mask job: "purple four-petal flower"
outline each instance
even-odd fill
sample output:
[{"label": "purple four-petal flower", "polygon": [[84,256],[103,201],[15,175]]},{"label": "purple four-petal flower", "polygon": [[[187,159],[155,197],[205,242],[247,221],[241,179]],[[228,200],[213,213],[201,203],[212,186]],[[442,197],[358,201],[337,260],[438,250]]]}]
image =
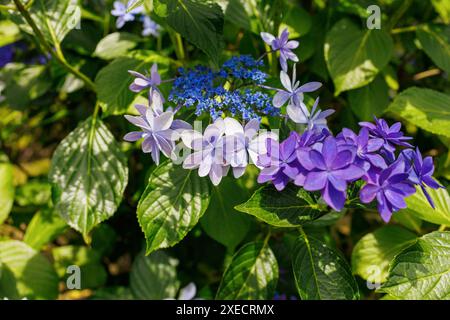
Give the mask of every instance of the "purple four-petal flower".
[{"label": "purple four-petal flower", "polygon": [[290,50],[297,49],[299,42],[294,40],[288,41],[289,33],[287,28],[285,28],[279,37],[275,37],[275,36],[269,33],[265,32],[261,32],[261,36],[264,41],[269,45],[270,45],[273,51],[280,51],[280,58],[279,58],[282,70],[286,72],[288,68],[287,65],[287,61],[290,60],[297,62],[299,61],[297,56]]},{"label": "purple four-petal flower", "polygon": [[406,208],[406,204],[404,198],[413,194],[417,191],[409,179],[409,174],[405,172],[406,166],[404,160],[400,158],[388,167],[377,174],[372,175],[367,184],[360,190],[360,200],[364,203],[371,203],[376,197],[378,210],[382,218],[386,223],[390,220],[392,213],[401,209]]},{"label": "purple four-petal flower", "polygon": [[346,196],[347,182],[353,181],[362,177],[365,173],[363,169],[353,164],[354,154],[349,149],[339,150],[337,142],[334,137],[330,136],[324,140],[321,151],[316,150],[312,150],[300,157],[299,160],[303,167],[309,170],[304,183],[304,189],[308,191],[321,191],[322,196],[326,203],[335,210],[339,211],[344,207]]}]

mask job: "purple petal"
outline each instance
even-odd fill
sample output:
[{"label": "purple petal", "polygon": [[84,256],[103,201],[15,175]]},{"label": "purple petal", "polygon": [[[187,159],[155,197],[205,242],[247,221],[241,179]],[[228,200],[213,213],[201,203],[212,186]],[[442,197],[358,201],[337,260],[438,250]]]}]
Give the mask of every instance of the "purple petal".
[{"label": "purple petal", "polygon": [[142,138],[142,135],[145,133],[141,131],[140,132],[134,131],[135,132],[130,132],[126,134],[123,138],[125,141],[134,142]]},{"label": "purple petal", "polygon": [[346,181],[339,176],[335,175],[334,176],[332,172],[331,174],[328,175],[328,178],[329,182],[333,184],[334,188],[335,188],[339,191],[346,191],[347,185]]},{"label": "purple petal", "polygon": [[153,151],[152,150],[156,144],[156,143],[153,138],[152,135],[148,135],[144,140],[142,144],[142,149],[144,153],[148,153]]},{"label": "purple petal", "polygon": [[343,150],[345,151],[338,152],[336,157],[332,163],[331,168],[335,170],[340,169],[348,165],[353,159],[353,154],[352,152],[348,150]]},{"label": "purple petal", "polygon": [[318,82],[309,82],[299,87],[297,90],[301,92],[312,92],[318,90],[322,85],[322,83]]},{"label": "purple petal", "polygon": [[433,174],[434,170],[434,166],[433,162],[432,157],[426,157],[423,161],[422,169],[421,171],[422,175],[427,175],[429,176]]},{"label": "purple petal", "polygon": [[327,168],[325,161],[322,154],[319,152],[315,150],[311,150],[309,153],[309,158],[315,169],[316,168],[317,168],[321,170],[326,170]]},{"label": "purple petal", "polygon": [[274,107],[279,108],[285,104],[287,102],[291,95],[289,92],[279,90],[275,95],[273,99],[273,103]]},{"label": "purple petal", "polygon": [[360,198],[361,202],[365,203],[369,203],[373,201],[375,198],[379,189],[379,187],[373,184],[366,184],[360,191]]},{"label": "purple petal", "polygon": [[324,189],[325,186],[327,182],[327,178],[328,176],[327,172],[323,171],[318,171],[320,172],[309,172],[307,175],[304,185],[304,189],[308,191],[315,191]]},{"label": "purple petal", "polygon": [[431,188],[435,189],[442,188],[443,188],[440,184],[435,181],[432,177],[428,176],[423,176],[425,177],[422,177],[423,182]]},{"label": "purple petal", "polygon": [[383,194],[384,193],[379,192],[377,195],[378,206],[377,207],[380,214],[382,218],[386,223],[389,222],[390,219],[392,215],[392,210],[389,206],[385,197]]},{"label": "purple petal", "polygon": [[[315,164],[313,162],[310,157],[309,151],[304,149],[300,149],[296,151],[297,155],[297,158],[300,163],[306,170],[310,171],[314,169],[315,168]],[[322,167],[325,168],[325,166]],[[320,153],[319,154],[321,157]]]},{"label": "purple petal", "polygon": [[327,167],[331,168],[334,161],[337,155],[337,146],[335,138],[330,136],[326,138],[323,144],[322,153],[325,163]]},{"label": "purple petal", "polygon": [[262,32],[260,33],[262,40],[263,38],[263,41],[267,43],[269,45],[271,45],[274,40],[275,40],[275,36],[274,36],[271,34],[266,32]]},{"label": "purple petal", "polygon": [[346,196],[345,192],[340,191],[334,188],[333,184],[329,183],[327,183],[325,188],[322,193],[322,196],[325,202],[336,211],[341,211],[344,206],[346,198]]},{"label": "purple petal", "polygon": [[387,165],[384,158],[381,156],[377,154],[366,154],[365,157],[371,164],[379,168],[381,168],[383,169],[387,167]]},{"label": "purple petal", "polygon": [[340,178],[341,179],[347,181],[352,181],[361,178],[365,173],[365,171],[359,167],[353,164],[352,164],[347,167],[348,168],[333,171],[333,175]]},{"label": "purple petal", "polygon": [[421,186],[421,188],[424,194],[430,205],[433,209],[435,209],[435,205],[433,200],[431,196],[428,192],[425,187]]},{"label": "purple petal", "polygon": [[292,41],[288,41],[284,47],[291,50],[294,49],[295,49],[299,46],[299,42],[295,40],[290,40]]},{"label": "purple petal", "polygon": [[147,122],[141,117],[137,116],[125,115],[124,117],[131,123],[135,125],[136,126],[140,127],[144,129],[150,130],[150,128]]},{"label": "purple petal", "polygon": [[284,175],[277,175],[275,179],[272,182],[277,190],[280,191],[281,191],[285,188],[289,181],[289,178],[283,174]]},{"label": "purple petal", "polygon": [[384,140],[383,139],[375,138],[374,139],[370,139],[367,143],[367,151],[369,152],[373,152],[377,151],[383,146],[384,142]]},{"label": "purple petal", "polygon": [[384,194],[387,200],[395,207],[400,209],[405,208],[406,208],[406,204],[403,198],[403,195],[398,193],[397,193],[391,189],[386,189],[388,190],[385,190]]}]

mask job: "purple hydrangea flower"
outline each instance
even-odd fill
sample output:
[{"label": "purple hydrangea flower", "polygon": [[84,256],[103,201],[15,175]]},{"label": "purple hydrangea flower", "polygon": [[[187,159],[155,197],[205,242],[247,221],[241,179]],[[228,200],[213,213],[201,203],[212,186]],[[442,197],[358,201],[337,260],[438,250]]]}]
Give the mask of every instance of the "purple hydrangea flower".
[{"label": "purple hydrangea flower", "polygon": [[290,50],[297,49],[299,42],[294,40],[290,41],[288,40],[289,34],[287,27],[281,33],[280,37],[276,37],[269,33],[265,32],[261,32],[261,36],[264,41],[269,45],[270,45],[273,51],[280,51],[280,62],[282,70],[286,72],[288,68],[287,65],[287,60],[291,60],[295,62],[299,61],[297,56]]},{"label": "purple hydrangea flower", "polygon": [[413,183],[420,186],[423,192],[426,197],[432,208],[436,208],[434,202],[431,196],[426,189],[427,186],[433,189],[444,188],[431,177],[434,171],[434,166],[433,162],[432,157],[428,156],[423,159],[420,151],[417,147],[415,151],[410,149],[406,150],[402,153],[405,157],[411,164],[411,169],[409,172],[409,180]]},{"label": "purple hydrangea flower", "polygon": [[160,95],[163,102],[164,100],[161,93],[158,88],[161,83],[161,78],[158,72],[158,67],[156,63],[152,65],[150,72],[150,77],[144,75],[138,72],[129,70],[128,72],[135,77],[136,77],[133,82],[130,86],[129,89],[134,92],[138,93],[145,89],[149,88],[150,89],[149,93],[150,101],[152,98],[154,90]]},{"label": "purple hydrangea flower", "polygon": [[227,157],[224,145],[224,140],[225,126],[222,118],[218,118],[214,123],[209,125],[205,130],[203,136],[200,132],[193,130],[185,130],[181,135],[182,141],[186,146],[194,151],[193,153],[186,157],[183,163],[183,168],[188,169],[198,169],[199,176],[202,177],[209,175],[211,181],[214,185],[218,185],[223,177],[227,175],[230,165],[226,162]]},{"label": "purple hydrangea flower", "polygon": [[134,15],[142,13],[143,9],[143,6],[140,6],[128,12],[126,11],[134,4],[135,0],[129,0],[127,4],[128,5],[126,5],[120,1],[115,1],[114,4],[114,8],[111,12],[112,15],[117,17],[116,23],[116,27],[119,29],[123,27],[124,26],[126,22],[132,21],[136,18],[135,17]]},{"label": "purple hydrangea flower", "polygon": [[148,16],[144,16],[140,19],[143,23],[143,27],[142,36],[147,36],[151,35],[155,37],[158,37],[160,34],[160,29],[161,29],[160,25],[159,25]]},{"label": "purple hydrangea flower", "polygon": [[279,89],[278,90],[273,99],[273,105],[277,108],[279,108],[285,104],[290,99],[290,104],[295,106],[300,107],[303,101],[304,96],[303,95],[304,92],[312,92],[317,90],[323,85],[319,82],[310,82],[300,86],[300,82],[296,80],[296,69],[294,65],[293,71],[292,80],[289,78],[288,74],[284,71],[280,71],[280,80],[285,90]]},{"label": "purple hydrangea flower", "polygon": [[359,122],[360,126],[368,128],[369,132],[371,136],[376,138],[380,138],[384,140],[383,148],[387,153],[391,160],[396,149],[395,145],[397,145],[411,148],[413,146],[405,141],[413,138],[407,137],[400,131],[401,127],[401,123],[397,122],[390,127],[384,119],[378,119],[375,117],[375,124],[368,122]]},{"label": "purple hydrangea flower", "polygon": [[279,191],[283,190],[291,179],[295,178],[299,171],[298,163],[296,155],[296,149],[299,138],[297,132],[291,132],[290,136],[281,143],[270,138],[266,140],[266,145],[267,153],[263,154],[258,157],[258,165],[263,168],[260,173],[257,179],[258,183],[264,183],[270,181],[274,184],[275,188]]},{"label": "purple hydrangea flower", "polygon": [[326,130],[319,131],[313,130],[305,130],[298,140],[297,148],[296,152],[299,169],[297,174],[294,179],[294,184],[298,186],[303,186],[305,182],[307,175],[309,171],[301,165],[300,158],[309,158],[309,152],[314,148],[321,150],[323,140],[330,135],[330,132]]},{"label": "purple hydrangea flower", "polygon": [[301,102],[300,107],[295,105],[289,104],[286,110],[289,118],[296,123],[306,125],[309,130],[313,129],[318,131],[322,131],[324,129],[328,129],[327,124],[327,117],[334,113],[334,110],[330,109],[323,111],[317,108],[319,101],[319,96],[315,101],[315,102],[310,113],[307,107]]},{"label": "purple hydrangea flower", "polygon": [[328,136],[323,143],[321,151],[316,150],[312,150],[303,156],[298,158],[303,167],[309,170],[304,183],[304,189],[308,191],[321,191],[322,196],[326,203],[335,210],[339,211],[344,207],[346,196],[347,182],[353,181],[362,177],[365,172],[359,167],[353,164],[354,154],[349,149],[339,150],[336,139],[332,136]]},{"label": "purple hydrangea flower", "polygon": [[345,128],[342,131],[337,137],[339,141],[342,141],[343,146],[346,146],[350,148],[354,148],[356,154],[355,163],[366,171],[368,171],[372,166],[383,169],[387,167],[386,161],[382,156],[377,153],[379,149],[383,146],[385,140],[378,138],[370,138],[368,128],[363,127],[357,136],[352,130]]},{"label": "purple hydrangea flower", "polygon": [[409,179],[409,175],[406,171],[405,162],[401,157],[387,168],[379,172],[379,174],[373,171],[368,182],[360,191],[360,200],[364,203],[371,203],[376,197],[377,203],[377,208],[382,218],[386,223],[390,220],[392,213],[401,209],[406,208],[406,203],[404,198],[413,194],[417,191]]},{"label": "purple hydrangea flower", "polygon": [[143,138],[142,149],[144,153],[150,153],[154,162],[159,166],[160,158],[160,151],[167,157],[171,157],[175,146],[174,142],[180,137],[176,130],[171,129],[173,122],[173,112],[167,111],[156,115],[153,109],[140,105],[135,105],[136,108],[140,115],[138,116],[125,115],[125,117],[128,121],[142,129],[142,131],[135,131],[128,133],[124,136],[124,140],[131,142],[137,141]]},{"label": "purple hydrangea flower", "polygon": [[255,165],[259,154],[267,153],[266,146],[266,139],[271,138],[278,141],[278,136],[271,132],[263,132],[259,135],[260,123],[258,119],[251,119],[244,127],[235,119],[228,117],[224,119],[225,127],[225,138],[227,161],[232,166],[234,177],[238,178],[243,175],[250,159]]}]

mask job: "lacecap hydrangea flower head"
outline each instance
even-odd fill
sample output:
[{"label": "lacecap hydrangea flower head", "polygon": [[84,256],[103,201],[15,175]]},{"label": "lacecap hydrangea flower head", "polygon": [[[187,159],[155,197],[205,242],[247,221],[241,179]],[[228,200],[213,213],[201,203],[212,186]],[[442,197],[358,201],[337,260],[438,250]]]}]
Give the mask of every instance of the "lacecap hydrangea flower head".
[{"label": "lacecap hydrangea flower head", "polygon": [[[363,204],[375,204],[384,222],[389,221],[393,213],[406,207],[405,198],[415,193],[419,186],[433,208],[435,204],[427,189],[436,189],[441,187],[432,177],[434,166],[431,156],[423,158],[419,150],[410,143],[411,138],[403,135],[400,122],[390,125],[383,119],[374,118],[374,123],[361,122],[358,133],[346,128],[334,136],[327,126],[327,118],[335,112],[331,109],[320,110],[318,97],[310,110],[305,102],[305,95],[320,89],[322,84],[318,82],[300,83],[297,79],[295,63],[290,73],[288,61],[298,62],[298,58],[293,51],[300,44],[296,41],[289,40],[289,33],[286,28],[279,37],[266,33],[261,34],[262,39],[280,58],[280,88],[268,86],[263,57],[256,59],[248,55],[234,56],[226,61],[216,70],[200,65],[190,69],[180,68],[167,98],[163,96],[160,85],[171,80],[162,80],[155,63],[147,75],[134,71],[129,71],[135,78],[129,89],[134,92],[148,91],[148,105],[136,105],[137,115],[126,115],[126,119],[140,129],[125,135],[124,139],[131,142],[142,140],[142,151],[150,154],[156,164],[160,164],[161,154],[172,160],[178,160],[185,170],[197,170],[199,177],[208,177],[215,186],[231,171],[234,178],[239,178],[245,173],[247,166],[254,165],[260,170],[257,181],[262,184],[272,184],[280,193],[290,184],[319,195],[332,210],[340,211],[346,206],[349,187],[357,183],[361,186],[358,197]],[[303,130],[293,131],[282,141],[275,130],[261,130],[261,120],[265,117],[279,118],[298,124]],[[209,117],[210,123],[203,129],[176,118],[184,110],[191,110],[197,117]],[[175,151],[179,146],[188,152],[181,158]]]}]

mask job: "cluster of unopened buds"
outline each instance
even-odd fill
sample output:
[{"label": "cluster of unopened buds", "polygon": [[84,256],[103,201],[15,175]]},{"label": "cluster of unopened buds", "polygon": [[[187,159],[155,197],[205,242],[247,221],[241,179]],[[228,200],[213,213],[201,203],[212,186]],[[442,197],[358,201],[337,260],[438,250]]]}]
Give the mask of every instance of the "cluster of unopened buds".
[{"label": "cluster of unopened buds", "polygon": [[[441,187],[432,177],[434,167],[432,157],[425,157],[408,142],[411,138],[403,135],[400,122],[389,126],[385,120],[375,118],[375,123],[361,122],[358,134],[345,128],[334,137],[328,128],[326,119],[335,110],[318,110],[318,97],[310,111],[304,102],[304,93],[315,91],[321,87],[321,82],[312,82],[301,85],[296,79],[295,64],[291,79],[288,75],[288,59],[297,62],[298,58],[291,50],[297,48],[298,42],[288,40],[289,34],[286,28],[278,38],[268,33],[261,33],[262,38],[271,48],[272,52],[279,51],[281,68],[280,79],[283,89],[272,88],[264,84],[268,76],[261,70],[262,62],[249,56],[234,57],[224,63],[219,71],[213,71],[205,67],[198,67],[193,70],[180,69],[180,75],[175,80],[168,100],[177,106],[164,108],[165,100],[158,87],[162,82],[155,63],[148,76],[130,70],[135,79],[129,88],[134,92],[149,91],[149,106],[136,105],[139,116],[126,115],[126,119],[142,130],[128,133],[123,139],[131,142],[143,139],[142,150],[150,154],[156,164],[160,164],[160,153],[173,160],[182,163],[183,168],[191,170],[197,169],[200,177],[208,176],[214,185],[218,185],[231,169],[235,178],[241,177],[250,163],[261,169],[258,178],[259,183],[272,183],[279,192],[290,183],[312,192],[320,192],[322,198],[333,210],[340,211],[346,204],[348,186],[361,180],[362,186],[359,192],[360,202],[367,204],[375,201],[383,221],[389,221],[393,212],[406,207],[405,198],[416,192],[416,186],[420,187],[433,208],[434,204],[426,188],[436,189]],[[260,129],[261,116],[282,117],[302,126],[302,132],[292,131],[285,140],[279,141],[277,130],[269,131]],[[204,131],[174,117],[182,107],[195,107],[197,116],[208,111],[213,121]],[[181,158],[175,151],[180,150],[179,146],[188,151]],[[285,116],[281,114],[282,107],[287,104]],[[276,92],[271,98],[267,92]],[[243,122],[235,120],[239,116]]]}]

